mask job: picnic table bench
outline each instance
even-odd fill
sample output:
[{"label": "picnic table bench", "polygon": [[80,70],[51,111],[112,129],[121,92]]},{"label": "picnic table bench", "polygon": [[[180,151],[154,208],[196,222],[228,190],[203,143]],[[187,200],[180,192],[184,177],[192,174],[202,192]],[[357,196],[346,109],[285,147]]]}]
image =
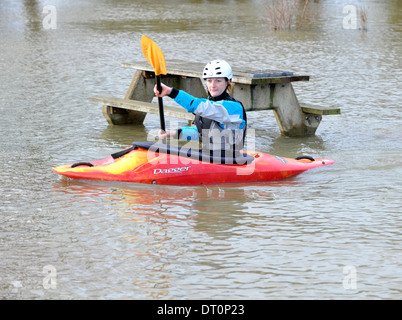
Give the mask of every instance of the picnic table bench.
[{"label": "picnic table bench", "polygon": [[[231,95],[236,99],[242,102],[246,111],[273,110],[281,133],[287,136],[301,136],[314,135],[323,115],[340,114],[340,108],[324,107],[299,103],[291,82],[300,81],[309,81],[309,75],[297,75],[290,71],[268,70],[239,70],[233,67],[233,88]],[[147,113],[159,114],[158,103],[151,103],[155,96],[153,90],[155,83],[155,76],[154,71],[147,61],[137,61],[128,63],[121,63],[122,67],[136,69],[135,74],[124,98],[100,96],[90,98],[91,101],[103,104],[102,112],[108,123],[116,125],[127,124],[142,124]],[[207,98],[208,94],[202,76],[202,71],[205,65],[201,63],[186,62],[177,60],[166,60],[167,74],[162,76],[162,83],[183,90],[196,97]],[[164,111],[167,116],[185,119],[190,121],[194,119],[194,115],[187,112],[184,108],[164,105]]]}]

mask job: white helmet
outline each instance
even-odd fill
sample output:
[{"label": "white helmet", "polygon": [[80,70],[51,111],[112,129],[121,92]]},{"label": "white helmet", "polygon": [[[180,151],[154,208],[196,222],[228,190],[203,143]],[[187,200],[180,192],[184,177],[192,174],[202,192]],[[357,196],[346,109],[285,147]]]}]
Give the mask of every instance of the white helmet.
[{"label": "white helmet", "polygon": [[230,66],[226,61],[222,60],[213,60],[206,65],[203,71],[203,79],[225,77],[231,80],[233,76],[232,70]]}]

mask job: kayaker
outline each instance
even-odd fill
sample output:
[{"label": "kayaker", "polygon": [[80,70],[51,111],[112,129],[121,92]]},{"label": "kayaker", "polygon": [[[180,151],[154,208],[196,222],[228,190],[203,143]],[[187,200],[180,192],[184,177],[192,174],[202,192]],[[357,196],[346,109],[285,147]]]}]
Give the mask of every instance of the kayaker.
[{"label": "kayaker", "polygon": [[168,96],[188,111],[195,115],[194,122],[195,126],[185,127],[178,129],[168,130],[159,132],[159,138],[162,139],[169,137],[178,138],[184,140],[199,140],[202,144],[202,151],[207,154],[222,157],[237,157],[243,148],[244,144],[247,123],[246,112],[241,102],[234,99],[229,93],[232,87],[232,80],[233,74],[230,66],[225,60],[213,60],[206,65],[203,71],[203,78],[206,82],[209,98],[196,98],[182,90],[172,88],[162,84],[162,91],[160,94],[155,85],[154,92],[157,97],[161,97]]}]

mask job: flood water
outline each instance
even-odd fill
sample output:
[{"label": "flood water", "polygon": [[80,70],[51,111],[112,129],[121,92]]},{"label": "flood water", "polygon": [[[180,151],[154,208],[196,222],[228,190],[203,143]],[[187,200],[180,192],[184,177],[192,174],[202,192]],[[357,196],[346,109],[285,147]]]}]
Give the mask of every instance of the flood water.
[{"label": "flood water", "polygon": [[[179,1],[82,0],[78,1],[0,0],[0,194],[0,299],[402,299],[402,183],[401,41],[402,29],[402,1],[359,1],[368,8],[368,31],[344,27],[344,9],[351,1],[319,1],[313,4],[318,13],[315,23],[296,30],[274,31],[267,24],[266,1]],[[136,141],[145,141],[159,126],[158,115],[148,115],[141,126],[108,126],[99,106],[88,101],[91,96],[104,95],[124,97],[135,71],[120,67],[120,63],[143,59],[139,38],[144,34],[156,41],[167,59],[179,59],[205,63],[215,58],[222,58],[239,67],[288,70],[311,76],[310,82],[293,83],[299,102],[341,107],[341,115],[324,116],[315,136],[302,138],[282,137],[272,111],[248,112],[249,127],[256,131],[256,150],[277,155],[295,157],[303,154],[336,160],[334,165],[315,169],[286,180],[249,185],[179,187],[106,182],[73,181],[52,173],[53,166],[79,161],[104,158]],[[43,23],[48,13],[45,6],[51,4],[58,11],[54,29]]]}]

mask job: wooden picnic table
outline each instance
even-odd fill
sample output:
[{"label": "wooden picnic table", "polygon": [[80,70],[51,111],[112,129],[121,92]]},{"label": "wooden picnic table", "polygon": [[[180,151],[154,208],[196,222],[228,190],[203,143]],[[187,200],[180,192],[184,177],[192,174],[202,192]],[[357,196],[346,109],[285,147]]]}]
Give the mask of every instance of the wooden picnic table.
[{"label": "wooden picnic table", "polygon": [[[290,71],[270,70],[240,70],[233,67],[233,89],[231,95],[236,99],[242,102],[247,112],[262,110],[273,110],[281,133],[287,136],[303,136],[315,134],[316,130],[322,119],[322,115],[339,114],[341,109],[309,105],[299,103],[291,82],[302,81],[309,81],[309,75],[297,75]],[[152,66],[146,61],[135,61],[137,62],[121,63],[122,67],[136,69],[135,74],[124,98],[100,96],[90,98],[91,101],[103,103],[103,114],[108,122],[115,125],[126,124],[142,124],[147,113],[159,113],[158,103],[151,103],[155,96],[153,90],[155,83],[155,76]],[[207,91],[202,76],[202,71],[205,65],[201,63],[186,62],[178,60],[166,60],[167,75],[162,75],[162,82],[167,85],[187,92],[195,97],[207,98]],[[184,108],[164,105],[164,111],[167,116],[185,119],[190,121],[194,119],[194,115],[187,112]]]}]

